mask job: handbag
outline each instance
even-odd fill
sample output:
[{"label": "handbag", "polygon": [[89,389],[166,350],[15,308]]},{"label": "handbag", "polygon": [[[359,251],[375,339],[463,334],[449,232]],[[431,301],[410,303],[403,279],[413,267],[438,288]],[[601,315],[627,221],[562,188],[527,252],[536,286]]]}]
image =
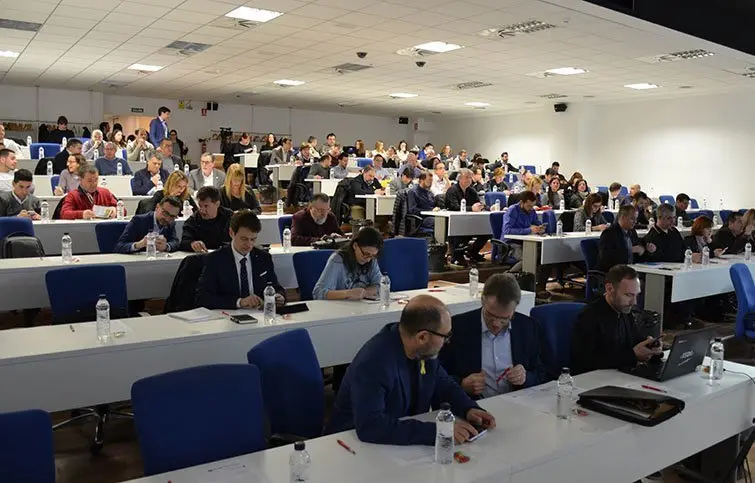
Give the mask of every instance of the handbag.
[{"label": "handbag", "polygon": [[680,413],[685,407],[684,401],[661,393],[654,393],[616,386],[604,386],[579,394],[578,404],[585,408],[629,422],[645,426],[655,426]]}]

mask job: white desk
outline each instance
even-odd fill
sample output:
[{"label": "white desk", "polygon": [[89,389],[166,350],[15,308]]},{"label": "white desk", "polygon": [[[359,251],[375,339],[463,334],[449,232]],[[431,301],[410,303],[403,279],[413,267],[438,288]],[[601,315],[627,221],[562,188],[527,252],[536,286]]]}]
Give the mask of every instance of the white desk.
[{"label": "white desk", "polygon": [[240,159],[238,159],[239,164],[241,164],[246,168],[258,168],[258,163],[259,153],[243,153],[241,154],[237,154],[233,156]]},{"label": "white desk", "polygon": [[343,179],[324,179],[308,178],[304,181],[312,183],[313,187],[313,194],[324,193],[330,197],[332,197],[335,193],[336,188],[338,184]]},{"label": "white desk", "polygon": [[[127,214],[132,215],[137,211],[138,203],[142,200],[151,198],[151,196],[118,196],[119,200],[123,201]],[[60,202],[61,202],[64,196],[38,196],[40,201],[48,201],[51,217]]]},{"label": "white desk", "polygon": [[489,238],[492,234],[489,217],[490,211],[474,212],[470,211],[464,212],[460,212],[442,210],[438,211],[422,211],[421,215],[435,217],[435,222],[434,235],[437,242],[442,244],[446,242],[447,237],[462,236],[487,235]]},{"label": "white desk", "polygon": [[274,186],[279,188],[281,181],[289,181],[296,167],[298,167],[293,163],[288,164],[271,164],[266,166],[267,169],[272,172],[271,178]]},{"label": "white desk", "polygon": [[100,175],[98,181],[98,186],[100,187],[107,188],[117,197],[133,196],[131,182],[133,176],[104,176]]},{"label": "white desk", "polygon": [[27,169],[33,174],[35,170],[39,160],[31,159],[17,159],[17,169]]},{"label": "white desk", "polygon": [[364,199],[366,203],[366,218],[375,222],[376,216],[392,216],[393,212],[394,204],[396,197],[395,195],[376,195],[356,195],[355,198]]},{"label": "white desk", "polygon": [[[217,320],[190,324],[166,315],[123,320],[131,330],[122,338],[114,339],[112,344],[102,345],[97,342],[95,323],[75,324],[75,333],[66,325],[0,331],[0,387],[13,387],[14,391],[5,391],[0,401],[0,412],[32,408],[55,411],[129,399],[131,385],[138,379],[176,369],[205,364],[226,363],[246,363],[246,352],[257,343],[273,335],[295,328],[308,329],[322,367],[350,362],[361,346],[387,323],[397,322],[404,305],[393,302],[387,311],[380,308],[380,304],[361,301],[308,301],[309,311],[292,315],[288,320],[280,319],[274,324],[264,324],[260,311],[253,311],[260,323],[240,326],[221,316]],[[480,307],[479,298],[470,298],[466,289],[449,288],[444,292],[430,293],[446,303],[453,315]],[[530,293],[517,310],[528,314],[535,295]],[[404,293],[411,296],[429,292],[423,289]]]},{"label": "white desk", "polygon": [[[475,443],[463,445],[461,449],[472,459],[467,464],[434,465],[432,446],[383,446],[360,442],[354,430],[307,441],[307,449],[312,457],[310,481],[314,483],[351,483],[357,474],[360,482],[373,483],[390,481],[398,483],[494,483],[586,483],[631,482],[686,458],[749,428],[755,411],[752,406],[753,386],[747,377],[728,373],[719,386],[709,386],[695,373],[662,384],[671,391],[685,394],[686,408],[682,413],[655,427],[647,428],[589,411],[589,415],[562,422],[531,403],[539,398],[515,393],[482,400],[479,404],[496,417],[497,427]],[[200,482],[218,482],[257,481],[267,483],[287,481],[290,445],[137,480],[131,483]],[[614,371],[598,371],[575,377],[576,387],[590,389],[605,385],[642,384],[640,379]],[[726,368],[755,375],[754,368],[726,362]],[[233,468],[244,464],[250,473],[240,479],[233,479]],[[352,455],[337,444],[337,438],[346,442],[357,454]],[[554,382],[541,388],[552,393],[551,402],[555,407]],[[428,421],[432,415],[426,414],[416,417]]]}]

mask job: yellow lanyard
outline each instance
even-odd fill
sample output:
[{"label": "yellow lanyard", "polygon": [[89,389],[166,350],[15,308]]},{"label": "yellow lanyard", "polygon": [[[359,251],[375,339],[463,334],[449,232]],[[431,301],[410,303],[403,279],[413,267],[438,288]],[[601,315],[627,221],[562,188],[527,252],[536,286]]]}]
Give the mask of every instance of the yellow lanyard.
[{"label": "yellow lanyard", "polygon": [[420,373],[421,375],[425,375],[426,373],[425,360],[421,359],[420,362]]}]

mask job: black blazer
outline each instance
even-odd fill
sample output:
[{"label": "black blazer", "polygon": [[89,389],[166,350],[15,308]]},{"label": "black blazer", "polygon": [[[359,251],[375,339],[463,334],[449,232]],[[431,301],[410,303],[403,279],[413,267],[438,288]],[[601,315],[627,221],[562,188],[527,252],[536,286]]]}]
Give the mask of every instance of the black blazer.
[{"label": "black blazer", "polygon": [[[481,308],[452,317],[452,330],[453,336],[450,343],[444,346],[439,357],[441,363],[451,377],[460,384],[461,380],[471,374],[480,372],[482,364],[482,349]],[[510,330],[512,359],[514,365],[521,364],[526,370],[527,374],[525,384],[515,389],[539,385],[549,380],[546,368],[541,359],[541,334],[538,322],[525,315],[516,313],[512,320]]]},{"label": "black blazer", "polygon": [[[238,273],[234,257],[230,246],[226,246],[205,256],[203,270],[198,282],[196,292],[198,305],[211,309],[236,309],[236,303],[240,296]],[[271,255],[263,250],[255,248],[249,253],[252,270],[252,279],[254,294],[261,298],[268,282],[272,283],[277,293],[285,296],[284,290],[277,280]]]},{"label": "black blazer", "polygon": [[[602,232],[599,240],[598,247],[599,251],[598,256],[598,270],[605,272],[609,271],[613,266],[621,264],[631,264],[640,261],[640,257],[636,255],[629,256],[624,239],[622,230],[618,223],[614,223],[608,228]],[[628,232],[633,246],[642,245],[636,232],[637,231],[633,229]]]}]

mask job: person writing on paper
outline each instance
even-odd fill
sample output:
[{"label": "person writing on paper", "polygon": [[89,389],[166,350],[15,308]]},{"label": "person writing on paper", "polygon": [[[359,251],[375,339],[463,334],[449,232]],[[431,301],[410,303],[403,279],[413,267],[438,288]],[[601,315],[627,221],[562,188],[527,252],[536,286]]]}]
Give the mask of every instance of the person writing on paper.
[{"label": "person writing on paper", "polygon": [[429,295],[418,295],[409,301],[402,311],[399,322],[388,324],[362,347],[347,370],[335,400],[326,433],[330,434],[355,428],[358,439],[370,443],[400,445],[434,445],[436,436],[435,422],[404,418],[427,412],[445,402],[449,403],[456,418],[454,425],[454,437],[457,443],[465,442],[478,434],[475,426],[493,429],[496,425],[496,419],[477,405],[446,372],[438,360],[438,354],[451,337],[451,317],[449,311],[441,301]]},{"label": "person writing on paper", "polygon": [[19,169],[14,172],[13,178],[12,191],[4,191],[0,192],[0,217],[12,217],[14,216],[39,220],[40,216],[41,204],[39,199],[30,192],[34,175],[29,170],[23,169]]},{"label": "person writing on paper", "polygon": [[157,205],[154,212],[136,215],[131,219],[116,243],[114,252],[119,253],[134,253],[146,250],[148,233],[156,233],[155,245],[158,252],[172,252],[178,250],[179,242],[176,234],[175,221],[179,216],[182,204],[178,198],[169,196],[162,199]]},{"label": "person writing on paper", "polygon": [[317,193],[311,199],[308,207],[294,214],[292,218],[291,235],[292,246],[309,246],[313,243],[328,237],[345,236],[339,227],[335,217],[330,211],[329,197],[324,193]]},{"label": "person writing on paper", "polygon": [[162,188],[170,174],[170,172],[162,168],[162,161],[154,153],[149,159],[145,168],[141,169],[136,172],[132,181],[132,188],[133,194],[142,196],[146,195],[151,196]]},{"label": "person writing on paper", "polygon": [[180,246],[180,250],[185,251],[202,253],[217,249],[231,242],[231,238],[229,233],[230,221],[233,214],[232,210],[222,206],[220,202],[221,197],[220,192],[216,187],[206,186],[199,189],[196,194],[198,206],[198,211],[193,213],[184,223]]},{"label": "person writing on paper", "polygon": [[732,212],[728,218],[725,226],[718,230],[712,239],[711,245],[711,249],[727,249],[727,254],[739,254],[744,252],[745,246],[750,239],[753,232],[753,224],[744,225],[742,215],[737,212]]},{"label": "person writing on paper", "polygon": [[383,246],[383,239],[381,235],[374,227],[363,227],[349,242],[346,246],[331,255],[313,289],[313,298],[317,300],[360,300],[368,296],[373,297],[377,295],[381,274],[377,259]]},{"label": "person writing on paper", "polygon": [[210,309],[263,309],[263,292],[269,282],[276,291],[276,305],[281,306],[285,303],[284,288],[278,283],[271,255],[267,252],[254,247],[261,228],[261,223],[257,216],[249,210],[239,210],[231,218],[229,232],[231,244],[204,256],[204,266],[197,285],[196,294],[198,305]]},{"label": "person writing on paper", "polygon": [[356,198],[357,195],[383,195],[384,191],[380,182],[376,179],[375,168],[371,165],[367,165],[362,169],[362,173],[351,180],[350,185],[349,196],[347,202],[351,207],[351,215],[352,219],[364,219],[366,211],[366,200],[362,198]]},{"label": "person writing on paper", "polygon": [[330,176],[330,170],[332,159],[330,155],[326,153],[320,157],[318,162],[312,164],[308,176],[309,178],[320,179],[328,179]]},{"label": "person writing on paper", "polygon": [[99,173],[94,165],[86,163],[79,170],[80,185],[77,189],[68,193],[62,201],[62,206],[60,212],[61,219],[71,220],[76,219],[92,220],[96,216],[107,218],[116,218],[116,212],[117,198],[106,188],[98,187]]},{"label": "person writing on paper", "polygon": [[631,314],[641,290],[638,273],[629,265],[615,265],[605,276],[605,295],[586,306],[579,314],[572,330],[571,355],[571,366],[573,373],[578,374],[601,369],[616,369],[635,366],[638,362],[647,362],[653,357],[662,355],[662,347],[651,347],[654,340],[651,336],[643,339]]},{"label": "person writing on paper", "polygon": [[486,280],[481,298],[482,308],[453,316],[452,323],[453,338],[440,352],[440,363],[467,394],[474,398],[485,398],[544,383],[549,379],[540,357],[540,327],[534,319],[515,312],[521,300],[521,290],[516,279],[510,274],[496,273]]},{"label": "person writing on paper", "polygon": [[347,153],[341,153],[337,155],[337,164],[330,169],[330,179],[343,179],[348,177],[349,171],[348,167],[349,157]]}]

